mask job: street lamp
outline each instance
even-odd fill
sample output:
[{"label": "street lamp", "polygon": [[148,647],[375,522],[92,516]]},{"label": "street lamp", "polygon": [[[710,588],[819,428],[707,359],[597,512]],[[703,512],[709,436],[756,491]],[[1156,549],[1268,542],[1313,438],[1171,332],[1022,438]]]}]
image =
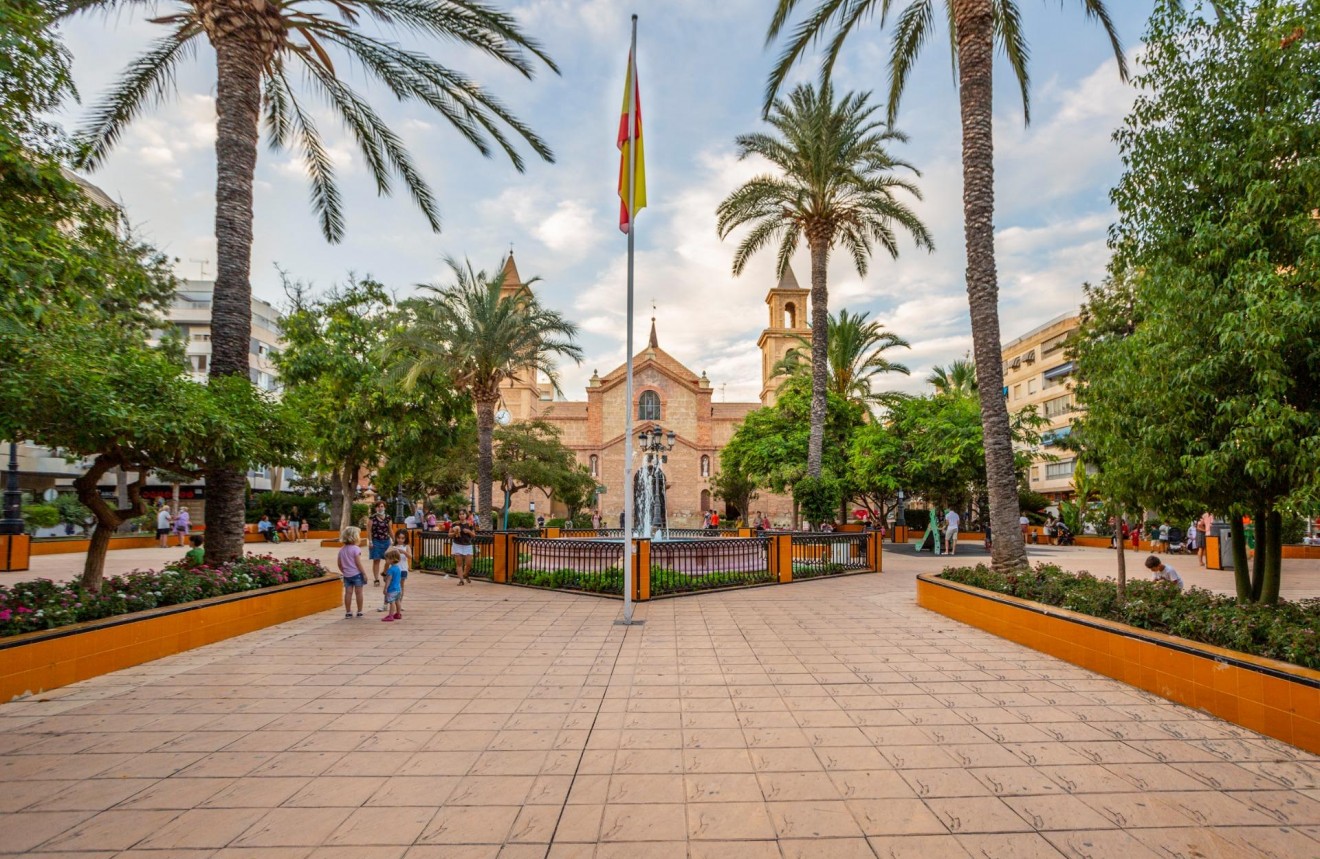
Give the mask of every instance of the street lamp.
[{"label": "street lamp", "polygon": [[400,524],[404,522],[405,518],[405,499],[403,493],[402,485],[400,483],[397,487],[395,499],[395,523]]},{"label": "street lamp", "polygon": [[903,489],[899,489],[897,493],[897,508],[895,522],[895,527],[906,526],[904,506],[905,496]]},{"label": "street lamp", "polygon": [[638,436],[641,451],[645,453],[648,462],[653,461],[651,457],[656,457],[662,463],[667,463],[667,452],[673,449],[676,441],[676,433],[671,430],[666,432],[658,426],[653,429],[641,431]]},{"label": "street lamp", "polygon": [[3,494],[3,519],[0,519],[0,534],[17,535],[24,533],[24,528],[21,509],[22,499],[18,481],[17,443],[12,441],[9,444],[9,459],[6,488]]}]

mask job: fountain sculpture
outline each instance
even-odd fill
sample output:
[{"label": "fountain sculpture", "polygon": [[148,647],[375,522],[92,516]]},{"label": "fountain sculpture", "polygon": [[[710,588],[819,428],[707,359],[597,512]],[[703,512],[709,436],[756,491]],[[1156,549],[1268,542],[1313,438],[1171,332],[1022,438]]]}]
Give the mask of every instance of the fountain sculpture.
[{"label": "fountain sculpture", "polygon": [[634,512],[634,536],[662,540],[668,537],[666,500],[667,482],[663,467],[667,460],[667,452],[673,448],[677,436],[672,430],[667,433],[657,426],[643,431],[638,435],[640,450],[644,456],[643,462],[634,475],[633,488]]}]

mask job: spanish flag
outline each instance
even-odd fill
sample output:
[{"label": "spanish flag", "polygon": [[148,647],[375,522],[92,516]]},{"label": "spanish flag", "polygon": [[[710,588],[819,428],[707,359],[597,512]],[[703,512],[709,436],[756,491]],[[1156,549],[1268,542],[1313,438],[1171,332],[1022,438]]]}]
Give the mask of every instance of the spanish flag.
[{"label": "spanish flag", "polygon": [[[634,215],[646,206],[646,190],[640,94],[637,79],[635,57],[630,50],[617,143],[621,152],[618,193],[621,200],[619,226],[623,233],[629,233]],[[629,200],[629,163],[632,156],[631,149],[635,143],[636,149],[635,160],[634,199]],[[629,121],[630,109],[635,116],[635,122],[631,130]]]}]

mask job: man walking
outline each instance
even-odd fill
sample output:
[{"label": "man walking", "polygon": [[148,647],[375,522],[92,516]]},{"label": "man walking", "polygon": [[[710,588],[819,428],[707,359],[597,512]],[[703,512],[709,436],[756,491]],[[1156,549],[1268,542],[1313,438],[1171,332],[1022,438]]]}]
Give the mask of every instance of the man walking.
[{"label": "man walking", "polygon": [[162,505],[158,512],[156,522],[156,534],[161,548],[168,548],[168,537],[172,529],[172,525],[170,511],[167,505]]}]

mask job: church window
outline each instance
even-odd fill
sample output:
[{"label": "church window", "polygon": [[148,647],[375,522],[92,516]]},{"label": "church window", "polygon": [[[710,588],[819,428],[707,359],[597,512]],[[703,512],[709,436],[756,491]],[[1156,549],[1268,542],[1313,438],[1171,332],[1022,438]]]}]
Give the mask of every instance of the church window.
[{"label": "church window", "polygon": [[644,391],[639,398],[638,415],[638,420],[650,420],[657,421],[661,419],[661,405],[659,395],[653,391]]},{"label": "church window", "polygon": [[784,328],[793,329],[797,327],[796,320],[797,310],[794,302],[787,302],[784,306]]},{"label": "church window", "polygon": [[700,477],[710,477],[710,457],[704,454],[700,459]]},{"label": "church window", "polygon": [[599,461],[597,455],[590,455],[589,462],[590,473],[592,477],[599,477]]}]

